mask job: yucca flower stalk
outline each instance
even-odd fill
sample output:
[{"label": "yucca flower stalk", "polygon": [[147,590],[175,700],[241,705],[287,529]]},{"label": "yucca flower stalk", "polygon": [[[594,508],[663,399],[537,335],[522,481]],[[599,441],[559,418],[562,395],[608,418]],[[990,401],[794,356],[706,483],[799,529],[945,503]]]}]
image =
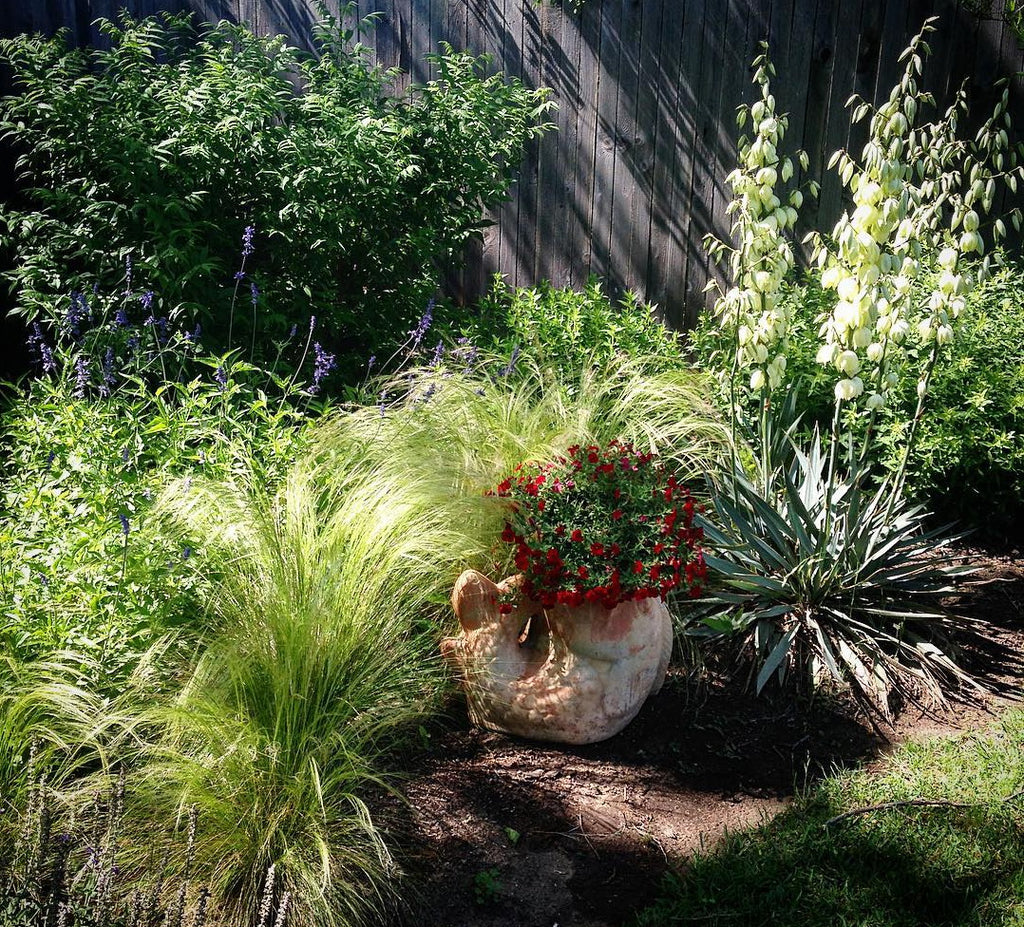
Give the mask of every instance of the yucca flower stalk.
[{"label": "yucca flower stalk", "polygon": [[[882,107],[860,103],[853,115],[855,122],[872,112],[869,137],[859,160],[838,151],[830,161],[854,201],[829,238],[811,233],[823,287],[836,290],[837,304],[820,319],[818,361],[836,369],[834,414],[824,454],[817,433],[809,446],[796,440],[796,385],[785,380],[786,313],[771,313],[781,282],[765,266],[768,261],[784,275],[792,250],[774,240],[797,219],[779,209],[765,220],[762,213],[778,199],[771,190],[780,173],[759,166],[765,156],[780,157],[775,143],[785,118],[775,117],[769,86],[772,71],[763,54],[754,64],[761,100],[739,118],[755,115],[756,141],[740,143],[741,166],[733,175],[734,246],[718,245],[716,255],[730,251],[736,286],[720,298],[717,311],[734,339],[729,388],[735,428],[744,412],[736,398],[739,388],[748,389],[759,401],[751,469],[738,456],[714,498],[718,527],[710,519],[704,530],[721,548],[707,562],[721,583],[710,624],[751,631],[760,665],[758,688],[795,661],[812,680],[824,674],[851,685],[866,703],[887,714],[889,692],[940,702],[949,690],[976,685],[949,657],[946,631],[954,625],[935,603],[954,571],[942,567],[943,539],[920,532],[923,515],[905,500],[904,472],[940,348],[950,342],[965,293],[988,269],[988,259],[968,267],[971,257],[984,251],[979,212],[988,212],[998,180],[1013,188],[1024,173],[1007,139],[1006,94],[973,142],[959,140],[956,127],[966,105],[962,90],[942,118],[929,124],[916,121],[930,97],[919,89],[931,19],[904,53],[905,72]],[[909,367],[911,343],[925,357],[918,370],[916,411],[907,429],[901,467],[879,487],[871,474],[875,415],[899,383],[897,368]],[[862,447],[855,449],[852,417],[862,412],[868,419]],[[747,384],[741,382],[740,370],[756,365]],[[754,319],[750,306],[767,314]],[[1000,219],[993,234],[1006,232]]]}]

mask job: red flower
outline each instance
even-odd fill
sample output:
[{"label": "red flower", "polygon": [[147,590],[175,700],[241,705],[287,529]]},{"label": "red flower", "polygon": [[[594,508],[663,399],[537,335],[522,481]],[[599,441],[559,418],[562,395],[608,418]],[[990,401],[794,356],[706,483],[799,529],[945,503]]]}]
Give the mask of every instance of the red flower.
[{"label": "red flower", "polygon": [[577,528],[573,530],[570,537],[573,542],[577,542],[579,543],[583,542],[583,535],[581,530]]},{"label": "red flower", "polygon": [[498,495],[505,496],[503,495],[508,495],[511,489],[511,479],[505,479],[498,485],[497,490]]},{"label": "red flower", "polygon": [[554,530],[555,535],[559,537],[565,536],[566,529],[566,525],[558,525]]},{"label": "red flower", "polygon": [[599,456],[595,450],[591,450],[588,454],[588,461],[593,464],[599,463]]},{"label": "red flower", "polygon": [[595,542],[591,544],[590,549],[591,554],[599,557],[604,555],[605,549],[603,544],[599,542]]},{"label": "red flower", "polygon": [[645,569],[644,564],[638,560],[634,562],[633,568],[633,572],[637,574],[642,574]]},{"label": "red flower", "polygon": [[588,569],[584,566],[579,566],[576,572],[578,576],[582,579],[586,579],[589,577],[589,573]]},{"label": "red flower", "polygon": [[623,517],[623,513],[621,509],[615,509],[611,514],[612,520],[617,521]]},{"label": "red flower", "polygon": [[546,505],[545,500],[542,499],[537,502],[537,511],[543,512]]},{"label": "red flower", "polygon": [[513,607],[511,603],[506,602],[502,602],[499,606],[499,613],[503,615],[509,614],[513,611]]},{"label": "red flower", "polygon": [[501,535],[501,540],[506,543],[514,543],[516,540],[516,536],[510,524],[506,523]]}]

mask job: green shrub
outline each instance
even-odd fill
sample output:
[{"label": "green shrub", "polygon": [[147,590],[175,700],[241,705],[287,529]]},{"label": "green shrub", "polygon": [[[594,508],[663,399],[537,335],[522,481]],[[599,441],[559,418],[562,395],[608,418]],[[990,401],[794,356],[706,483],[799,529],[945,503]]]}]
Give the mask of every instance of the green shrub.
[{"label": "green shrub", "polygon": [[[954,519],[988,536],[1010,538],[1019,543],[1024,536],[1024,323],[1024,268],[1018,260],[1010,263],[974,290],[958,323],[957,336],[947,357],[943,358],[935,370],[928,399],[927,412],[920,422],[917,440],[908,468],[908,484],[913,492],[924,499],[939,519]],[[886,425],[890,439],[899,426],[891,420]]]},{"label": "green shrub", "polygon": [[553,369],[568,379],[577,378],[588,365],[602,366],[617,356],[643,357],[652,370],[665,369],[682,362],[683,357],[678,340],[633,293],[628,293],[616,304],[607,296],[597,278],[592,276],[583,290],[555,287],[547,281],[535,287],[511,288],[496,274],[491,290],[478,304],[475,320],[462,328],[461,335],[482,350],[511,358],[513,354],[530,355],[539,366]]},{"label": "green shrub", "polygon": [[[70,293],[135,287],[152,290],[155,317],[197,316],[214,350],[256,346],[266,362],[271,343],[316,315],[347,359],[364,360],[372,346],[393,344],[408,330],[438,280],[437,262],[451,258],[481,225],[481,207],[504,197],[522,145],[540,131],[546,93],[484,73],[484,61],[447,49],[433,60],[439,78],[399,96],[393,90],[394,73],[371,67],[352,33],[328,18],[315,29],[317,56],[307,57],[277,38],[262,38],[229,23],[194,28],[186,16],[135,20],[124,13],[118,25],[102,19],[99,27],[112,43],[109,51],[68,49],[66,37],[23,36],[0,43],[0,57],[12,67],[20,95],[3,101],[0,131],[15,141],[30,207],[5,214],[6,236],[15,249],[18,311],[30,319],[49,317]],[[243,239],[261,255],[239,291],[236,256]]]}]

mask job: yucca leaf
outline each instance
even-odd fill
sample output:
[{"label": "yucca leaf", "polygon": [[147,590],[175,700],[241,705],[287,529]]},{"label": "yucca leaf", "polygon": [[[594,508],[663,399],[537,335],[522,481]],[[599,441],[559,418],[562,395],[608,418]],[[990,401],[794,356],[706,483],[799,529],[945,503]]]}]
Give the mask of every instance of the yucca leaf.
[{"label": "yucca leaf", "polygon": [[759,671],[756,682],[756,692],[760,694],[767,682],[780,666],[789,653],[789,649],[799,630],[799,624],[794,623],[790,629],[778,640],[768,657],[764,662]]}]

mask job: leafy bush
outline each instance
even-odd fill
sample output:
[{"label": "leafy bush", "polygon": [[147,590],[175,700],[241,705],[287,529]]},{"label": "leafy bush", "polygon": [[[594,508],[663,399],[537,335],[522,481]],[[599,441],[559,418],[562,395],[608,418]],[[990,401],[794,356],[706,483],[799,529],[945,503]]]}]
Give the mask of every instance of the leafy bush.
[{"label": "leafy bush", "polygon": [[[937,365],[931,383],[928,414],[921,420],[915,446],[908,463],[908,488],[926,501],[938,518],[955,519],[988,535],[1021,541],[1024,522],[1024,288],[1020,261],[1012,261],[972,293],[958,322],[958,334],[947,356]],[[883,440],[898,442],[902,429],[893,419],[883,426]],[[890,451],[889,466],[895,462]]]},{"label": "leafy bush", "polygon": [[[371,67],[352,33],[328,18],[315,29],[316,57],[309,58],[275,38],[262,38],[227,22],[195,28],[184,15],[134,20],[124,13],[118,25],[102,19],[99,28],[111,41],[110,51],[68,49],[66,37],[23,36],[0,43],[0,55],[12,68],[21,94],[3,101],[0,131],[15,140],[30,207],[5,215],[6,231],[17,253],[18,310],[30,320],[48,316],[70,292],[113,291],[125,278],[125,266],[151,290],[155,317],[197,316],[217,353],[237,346],[268,346],[315,314],[349,358],[365,359],[368,345],[393,343],[411,324],[437,282],[436,262],[452,257],[481,224],[481,207],[504,197],[522,144],[542,130],[546,94],[485,74],[483,61],[448,49],[433,60],[439,78],[400,97],[390,87],[396,74]],[[264,258],[243,287],[255,305],[232,322],[237,244],[251,227]]]},{"label": "leafy bush", "polygon": [[683,357],[677,336],[668,330],[633,293],[627,293],[616,305],[604,292],[598,278],[591,278],[582,291],[556,287],[545,281],[535,287],[511,288],[496,274],[491,290],[478,304],[475,321],[462,327],[460,334],[469,342],[488,353],[499,353],[509,358],[523,353],[533,358],[537,365],[555,370],[568,379],[577,378],[587,365],[606,365],[616,356],[643,357],[652,370],[663,369],[682,363]]}]

